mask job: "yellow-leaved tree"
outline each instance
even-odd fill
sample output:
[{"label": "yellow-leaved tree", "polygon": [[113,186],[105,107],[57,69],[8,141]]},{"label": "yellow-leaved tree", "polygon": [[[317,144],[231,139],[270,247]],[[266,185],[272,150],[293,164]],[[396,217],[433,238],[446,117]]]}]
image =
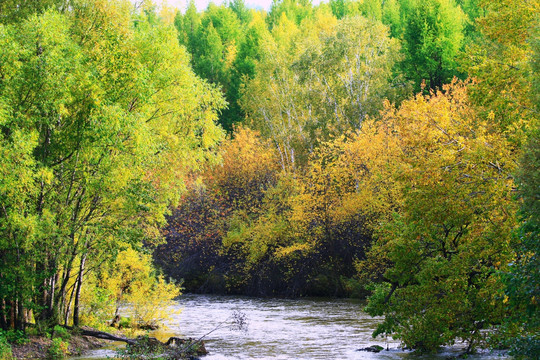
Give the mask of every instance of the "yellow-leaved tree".
[{"label": "yellow-leaved tree", "polygon": [[469,351],[484,341],[486,334],[483,330],[501,321],[505,315],[503,284],[497,274],[498,269],[505,269],[513,255],[509,245],[512,230],[515,225],[515,205],[512,200],[513,180],[511,175],[516,165],[512,147],[503,135],[482,119],[469,103],[466,84],[454,82],[439,92],[405,101],[398,110],[387,105],[382,121],[368,125],[376,136],[367,134],[371,143],[393,144],[391,150],[381,154],[393,168],[389,174],[384,167],[372,167],[372,171],[383,177],[388,176],[401,200],[393,210],[392,217],[382,222],[377,232],[377,238],[373,251],[383,253],[390,264],[385,272],[383,285],[378,286],[369,301],[368,310],[372,315],[385,315],[385,319],[374,334],[392,334],[401,339],[408,347],[431,351],[442,345],[451,344],[458,339],[466,340]]},{"label": "yellow-leaved tree", "polygon": [[170,306],[175,298],[180,295],[180,287],[172,282],[167,282],[163,276],[158,274],[152,264],[151,255],[136,250],[131,247],[127,248],[117,254],[116,260],[100,271],[85,284],[82,301],[82,319],[84,323],[99,327],[110,324],[111,320],[116,316],[129,317],[129,327],[144,329],[154,329],[159,327],[170,317],[171,311]]}]

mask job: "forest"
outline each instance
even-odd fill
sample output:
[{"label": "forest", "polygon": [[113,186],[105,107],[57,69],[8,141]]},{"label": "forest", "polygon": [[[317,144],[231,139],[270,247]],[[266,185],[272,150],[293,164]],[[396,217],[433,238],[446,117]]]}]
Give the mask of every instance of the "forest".
[{"label": "forest", "polygon": [[309,0],[274,0],[269,11],[249,8],[243,0],[233,0],[198,11],[193,0],[182,11],[147,0],[1,0],[0,9],[0,359],[9,359],[9,343],[30,333],[46,334],[59,325],[104,328],[128,303],[131,309],[130,328],[153,329],[168,315],[163,311],[181,292],[244,295],[260,297],[354,297],[367,300],[366,312],[384,318],[373,335],[392,335],[409,348],[429,352],[463,339],[471,352],[476,348],[508,348],[516,358],[534,359],[540,357],[540,259],[539,254],[540,204],[540,0],[331,0],[315,5]]}]

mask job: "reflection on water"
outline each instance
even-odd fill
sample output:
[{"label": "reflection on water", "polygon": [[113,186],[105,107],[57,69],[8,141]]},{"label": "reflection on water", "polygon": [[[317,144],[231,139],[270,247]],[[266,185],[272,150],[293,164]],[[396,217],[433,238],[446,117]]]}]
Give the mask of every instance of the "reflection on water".
[{"label": "reflection on water", "polygon": [[[168,324],[169,330],[154,333],[155,336],[163,340],[171,336],[199,338],[211,331],[237,311],[244,313],[247,317],[248,326],[246,331],[235,331],[228,328],[221,328],[205,337],[206,347],[210,354],[202,358],[205,360],[242,359],[413,359],[444,359],[451,355],[455,355],[459,349],[447,350],[436,356],[418,356],[397,349],[399,343],[391,339],[380,338],[372,339],[371,334],[380,319],[375,319],[362,312],[363,304],[359,302],[350,300],[278,299],[265,299],[225,296],[183,295],[171,309],[171,313],[176,313]],[[114,354],[109,350],[99,350],[79,359],[103,359]],[[359,352],[355,350],[376,344],[391,350],[378,353]],[[493,354],[486,352],[468,359],[506,359],[510,358],[497,353]]]}]

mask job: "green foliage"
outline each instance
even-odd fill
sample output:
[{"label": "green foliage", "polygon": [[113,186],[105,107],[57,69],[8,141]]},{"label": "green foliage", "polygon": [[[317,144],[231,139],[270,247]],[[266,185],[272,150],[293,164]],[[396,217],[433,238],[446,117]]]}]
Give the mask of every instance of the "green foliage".
[{"label": "green foliage", "polygon": [[48,359],[53,360],[61,360],[66,359],[69,354],[69,352],[68,348],[69,344],[61,339],[62,338],[54,338],[47,352],[48,352]]},{"label": "green foliage", "polygon": [[[195,73],[222,88],[229,106],[221,112],[220,122],[226,130],[232,131],[233,124],[239,122],[243,117],[237,104],[238,98],[238,90],[242,77],[245,73],[235,67],[235,62],[239,57],[239,50],[246,38],[246,33],[250,28],[251,16],[240,0],[228,6],[217,6],[211,3],[205,12],[198,14],[194,2],[190,3],[184,15],[178,13],[175,18],[175,26],[179,33],[180,42],[188,48],[192,56],[191,60]],[[245,51],[241,58],[245,58]]]},{"label": "green foliage", "polygon": [[510,306],[513,308],[515,316],[511,321],[520,325],[520,332],[512,341],[512,352],[519,357],[530,359],[537,358],[540,353],[540,339],[539,335],[540,327],[539,313],[540,285],[540,260],[538,256],[540,249],[539,239],[540,235],[540,201],[537,190],[540,185],[540,132],[538,128],[530,133],[529,138],[523,153],[517,175],[520,197],[522,201],[519,214],[521,223],[515,234],[513,247],[516,251],[516,257],[512,264],[506,277],[507,288],[506,293],[508,297]]},{"label": "green foliage", "polygon": [[456,59],[463,42],[463,29],[465,17],[460,7],[455,4],[454,0],[413,0],[406,9],[403,37],[404,41],[403,48],[405,56],[403,63],[403,71],[408,78],[414,81],[416,92],[420,90],[423,81],[428,89],[440,89],[442,85],[448,83],[454,76],[458,75]]},{"label": "green foliage", "polygon": [[61,340],[68,340],[71,338],[71,334],[67,331],[67,329],[61,326],[57,325],[53,328],[52,334],[53,332],[53,338],[57,338],[56,337],[63,339]]},{"label": "green foliage", "polygon": [[2,334],[9,343],[13,344],[22,345],[28,342],[29,341],[28,337],[23,331],[19,330],[12,330],[14,329],[3,332],[3,334]]},{"label": "green foliage", "polygon": [[378,229],[378,238],[375,248],[382,248],[391,264],[384,274],[385,280],[392,287],[383,294],[380,287],[371,298],[368,309],[374,315],[385,314],[385,319],[374,334],[395,334],[409,347],[425,351],[434,351],[444,344],[453,344],[457,337],[469,343],[468,351],[486,342],[482,330],[501,322],[506,315],[503,299],[503,286],[495,271],[505,268],[511,257],[509,246],[511,232],[515,222],[511,214],[514,206],[509,192],[513,184],[508,175],[515,168],[509,145],[501,134],[492,131],[472,110],[463,85],[455,85],[428,98],[420,97],[403,103],[399,110],[389,110],[382,127],[395,129],[385,141],[398,144],[395,161],[399,165],[393,179],[403,199],[402,205],[391,219]]},{"label": "green foliage", "polygon": [[3,74],[0,89],[0,143],[2,180],[0,190],[3,207],[0,217],[1,283],[2,313],[14,315],[17,329],[24,329],[25,312],[15,304],[24,304],[25,309],[32,309],[37,322],[49,326],[73,317],[74,323],[78,325],[81,286],[88,271],[115,256],[122,244],[152,243],[160,239],[159,229],[169,205],[179,199],[186,175],[213,157],[213,150],[224,134],[217,124],[217,111],[226,105],[218,90],[196,76],[190,68],[188,53],[178,44],[176,30],[149,12],[131,11],[132,4],[126,1],[76,0],[62,13],[51,10],[30,16],[27,20],[0,26],[0,70]]},{"label": "green foliage", "polygon": [[11,346],[7,338],[3,332],[0,332],[0,360],[13,360],[13,358]]}]

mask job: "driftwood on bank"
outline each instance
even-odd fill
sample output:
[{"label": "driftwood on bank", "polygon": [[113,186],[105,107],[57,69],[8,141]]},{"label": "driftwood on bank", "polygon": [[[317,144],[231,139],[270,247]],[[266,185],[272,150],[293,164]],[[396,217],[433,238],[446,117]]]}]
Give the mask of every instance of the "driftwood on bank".
[{"label": "driftwood on bank", "polygon": [[[114,335],[109,333],[96,330],[84,327],[80,327],[76,329],[81,335],[94,337],[100,339],[124,342],[128,344],[133,345],[137,344],[137,340]],[[63,326],[69,330],[75,330],[72,326]]]},{"label": "driftwood on bank", "polygon": [[[105,332],[85,327],[80,327],[76,329],[70,326],[62,326],[69,330],[77,330],[81,335],[93,337],[101,339],[124,342],[133,346],[145,346],[155,350],[159,348],[164,349],[175,350],[180,353],[193,351],[198,355],[204,355],[208,353],[204,345],[203,339],[195,340],[190,338],[186,339],[175,337],[171,337],[164,343],[153,337],[141,337],[134,339],[118,336]],[[193,348],[197,344],[196,349]]]}]

